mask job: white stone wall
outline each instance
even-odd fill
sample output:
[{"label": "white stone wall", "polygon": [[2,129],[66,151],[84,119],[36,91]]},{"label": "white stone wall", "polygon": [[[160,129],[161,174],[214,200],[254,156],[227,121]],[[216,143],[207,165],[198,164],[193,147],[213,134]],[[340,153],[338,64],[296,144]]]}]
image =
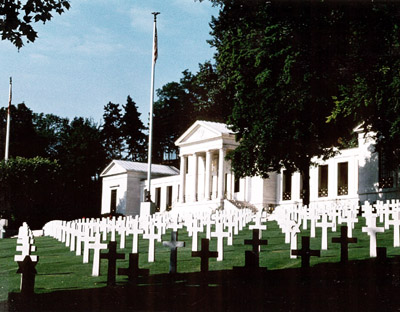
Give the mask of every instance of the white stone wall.
[{"label": "white stone wall", "polygon": [[[151,199],[154,203],[156,200],[156,189],[159,188],[161,192],[160,197],[160,211],[165,211],[167,207],[167,192],[168,186],[172,186],[172,205],[176,204],[178,201],[179,192],[178,192],[180,176],[176,175],[174,176],[151,179]],[[143,199],[144,188],[145,189],[148,182],[144,180],[140,182],[140,195]]]},{"label": "white stone wall", "polygon": [[[360,151],[357,147],[352,149],[343,150],[334,157],[324,161],[321,159],[312,159],[317,165],[310,168],[310,202],[321,202],[343,200],[358,200],[359,180],[359,155]],[[283,200],[282,195],[283,185],[282,170],[277,179],[277,196],[276,200],[279,205],[294,204],[301,202],[300,194],[301,182],[301,175],[297,172],[293,173],[291,179],[291,200]],[[339,195],[338,190],[338,163],[348,163],[348,195]],[[319,166],[323,165],[328,165],[328,196],[324,197],[319,197]]]},{"label": "white stone wall", "polygon": [[102,201],[101,214],[110,213],[111,195],[111,190],[117,190],[117,207],[116,212],[118,213],[125,214],[126,208],[126,201],[127,197],[128,183],[127,184],[128,179],[127,174],[118,174],[120,175],[115,175],[107,177],[103,177],[102,190]]}]

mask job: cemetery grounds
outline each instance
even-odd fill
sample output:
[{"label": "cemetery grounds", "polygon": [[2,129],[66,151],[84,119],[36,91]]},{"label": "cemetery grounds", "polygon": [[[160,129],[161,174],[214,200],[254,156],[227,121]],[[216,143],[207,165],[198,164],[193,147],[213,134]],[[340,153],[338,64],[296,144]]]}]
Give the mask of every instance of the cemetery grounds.
[{"label": "cemetery grounds", "polygon": [[[49,294],[60,291],[67,295],[70,291],[70,300],[74,302],[74,294],[78,291],[98,289],[107,289],[107,261],[101,260],[100,274],[97,278],[92,276],[92,263],[82,264],[82,256],[78,256],[62,243],[51,237],[36,237],[35,242],[37,250],[34,254],[39,255],[39,261],[36,267],[37,272],[35,284],[35,294]],[[340,237],[340,224],[335,232],[328,231],[328,250],[321,251],[321,257],[310,257],[310,275],[305,276],[301,268],[301,258],[290,259],[290,245],[285,243],[285,238],[275,221],[267,221],[268,230],[262,232],[262,239],[268,239],[268,246],[261,246],[261,251],[259,255],[260,267],[266,267],[271,274],[268,278],[275,279],[274,286],[288,284],[288,292],[302,286],[303,281],[313,274],[313,270],[320,273],[330,269],[326,267],[318,271],[317,267],[324,263],[340,263],[340,244],[332,243],[332,237]],[[7,301],[10,293],[18,293],[20,285],[20,274],[16,273],[18,266],[14,259],[16,253],[16,238],[8,238],[0,240],[0,310],[8,308]],[[235,267],[243,267],[245,263],[245,250],[251,250],[251,246],[244,244],[244,239],[252,239],[252,232],[247,226],[239,234],[234,236],[233,246],[227,246],[224,238],[224,260],[219,262],[214,258],[209,258],[209,271],[214,272],[226,272],[228,277]],[[155,280],[157,285],[165,288],[184,283],[185,274],[200,272],[200,259],[191,255],[192,238],[188,236],[185,229],[180,229],[178,239],[185,242],[186,246],[178,249],[177,277],[168,280],[167,285],[161,285],[168,279]],[[150,276],[156,277],[161,276],[168,277],[170,254],[170,249],[163,246],[161,242],[156,242],[155,263],[147,263],[148,247],[148,240],[139,239],[139,268],[150,270]],[[361,230],[365,223],[365,219],[360,217],[353,231],[353,236],[359,240],[356,244],[349,244],[348,256],[350,262],[363,263],[370,260],[369,236]],[[378,233],[377,240],[378,247],[387,247],[387,257],[394,259],[400,254],[399,248],[393,248],[393,227],[383,233]],[[125,254],[125,260],[117,260],[117,268],[128,268],[128,255],[132,248],[132,241],[129,236],[126,240],[126,248],[117,251]],[[321,229],[316,227],[316,237],[311,239],[310,247],[314,250],[321,250]],[[359,287],[370,279],[374,266],[369,263],[363,277],[355,286]],[[389,289],[393,286],[398,291],[400,283],[400,274],[391,278],[391,285],[386,285],[385,289]],[[127,276],[116,275],[117,288],[127,286]],[[309,225],[307,230],[303,230],[300,226],[301,231],[298,235],[297,246],[301,249],[301,236],[310,236]],[[246,292],[246,296],[251,296],[244,281],[242,291],[239,283],[227,285],[236,287],[239,293]],[[226,303],[213,303],[209,303],[217,310],[222,307],[227,307],[231,310],[237,310]],[[207,288],[223,289],[220,296],[224,296],[223,284],[209,282]],[[267,278],[264,274],[250,274],[253,281]],[[218,246],[215,238],[210,240],[210,250],[216,251]],[[266,294],[264,306],[269,303],[278,310],[279,305],[275,306],[270,297]],[[170,241],[170,229],[163,236],[161,241]],[[343,287],[332,279],[330,289]],[[296,302],[287,302],[287,311],[292,309]],[[199,233],[198,241],[205,237],[205,233]],[[297,276],[294,280],[287,276]],[[382,223],[377,222],[377,226],[383,226]],[[320,279],[321,275],[317,275],[315,279]],[[306,296],[313,296],[312,291]],[[244,308],[238,304],[237,309]],[[200,308],[194,305],[193,310]],[[373,289],[377,285],[369,285]],[[175,306],[167,305],[167,309]],[[79,311],[79,301],[76,305]],[[366,291],[365,296],[371,295]],[[193,287],[199,284],[194,282]],[[200,306],[201,311],[205,306]],[[329,278],[329,272],[325,277]],[[255,308],[261,308],[258,304]],[[379,299],[376,304],[380,304]]]}]

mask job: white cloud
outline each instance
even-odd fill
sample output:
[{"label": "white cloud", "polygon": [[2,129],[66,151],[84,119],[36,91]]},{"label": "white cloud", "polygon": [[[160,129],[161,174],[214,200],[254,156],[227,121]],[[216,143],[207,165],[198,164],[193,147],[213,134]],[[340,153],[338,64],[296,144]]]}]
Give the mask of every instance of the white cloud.
[{"label": "white cloud", "polygon": [[134,28],[146,32],[152,32],[153,17],[152,17],[151,13],[155,11],[149,8],[145,8],[133,7],[130,10],[131,23]]}]

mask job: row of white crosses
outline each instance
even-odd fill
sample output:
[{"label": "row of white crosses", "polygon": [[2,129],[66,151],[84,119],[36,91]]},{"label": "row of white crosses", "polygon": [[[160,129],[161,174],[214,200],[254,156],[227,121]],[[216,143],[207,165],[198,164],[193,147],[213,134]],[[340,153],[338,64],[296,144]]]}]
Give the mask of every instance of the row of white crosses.
[{"label": "row of white crosses", "polygon": [[[285,243],[289,243],[292,250],[297,244],[297,234],[302,222],[304,230],[308,228],[308,221],[310,221],[310,236],[315,238],[315,228],[320,227],[322,232],[321,243],[321,249],[325,251],[328,247],[328,229],[334,232],[338,224],[346,224],[348,231],[347,236],[352,238],[352,232],[355,225],[358,221],[357,215],[358,211],[358,206],[351,202],[342,201],[336,204],[315,204],[310,207],[298,205],[284,206],[278,208],[272,217],[272,219],[276,220],[282,231],[285,235]],[[370,238],[370,257],[376,257],[377,253],[376,249],[377,245],[377,233],[383,233],[385,229],[389,229],[393,225],[393,247],[400,247],[400,200],[389,200],[385,203],[379,201],[372,206],[368,201],[361,206],[362,216],[366,221],[366,226],[362,228],[362,231],[368,234]],[[377,227],[376,222],[377,218],[384,223],[384,227]]]},{"label": "row of white crosses", "polygon": [[26,222],[24,222],[22,226],[19,229],[18,234],[16,251],[21,253],[14,256],[14,261],[16,262],[20,262],[24,261],[25,257],[28,256],[30,257],[32,262],[36,262],[39,260],[38,259],[37,255],[32,255],[31,253],[36,251],[36,247],[34,244],[34,237],[32,232]]},{"label": "row of white crosses", "polygon": [[[338,224],[346,223],[348,226],[348,236],[352,238],[352,231],[355,223],[359,220],[356,218],[357,212],[357,206],[353,204],[340,203],[342,204],[335,205],[315,204],[309,207],[300,205],[289,205],[280,207],[276,209],[271,219],[276,220],[283,233],[285,234],[285,243],[290,244],[290,249],[293,250],[297,248],[297,235],[301,232],[300,228],[302,224],[303,231],[304,230],[308,229],[308,223],[310,220],[310,237],[316,237],[316,228],[321,228],[321,250],[328,250],[328,229],[335,232]],[[296,256],[290,255],[291,258],[296,258]]]},{"label": "row of white crosses", "polygon": [[[246,209],[230,212],[218,211],[214,213],[197,213],[175,214],[166,212],[140,218],[138,216],[134,217],[118,218],[86,219],[71,221],[53,221],[47,224],[44,228],[45,235],[51,236],[64,243],[71,251],[75,251],[77,256],[81,255],[83,250],[83,263],[90,263],[90,251],[93,250],[93,259],[92,276],[99,276],[100,260],[100,251],[108,248],[105,242],[110,234],[111,241],[115,241],[117,233],[120,235],[120,249],[125,248],[125,242],[126,236],[132,235],[132,253],[138,253],[138,246],[140,235],[149,242],[148,257],[148,262],[155,262],[155,241],[161,242],[161,238],[168,228],[176,231],[184,227],[187,229],[188,235],[192,237],[192,251],[198,251],[198,234],[206,231],[207,239],[216,238],[218,247],[218,261],[223,261],[223,242],[224,238],[228,238],[228,245],[233,245],[233,234],[238,234],[248,222],[254,221],[256,227],[260,227],[261,219],[253,216],[250,210]],[[215,231],[211,232],[214,225]]]},{"label": "row of white crosses", "polygon": [[[65,243],[77,255],[81,255],[83,247],[83,262],[88,264],[91,249],[93,252],[93,264],[92,275],[99,275],[100,251],[107,248],[107,244],[103,243],[110,236],[112,241],[115,241],[117,233],[120,237],[120,248],[125,248],[125,242],[126,236],[132,235],[132,253],[138,253],[138,248],[140,236],[149,241],[148,262],[155,262],[155,242],[161,242],[162,236],[169,229],[176,231],[185,228],[192,239],[192,251],[198,251],[198,234],[204,232],[207,239],[217,239],[218,262],[223,260],[224,239],[228,240],[226,245],[232,245],[234,237],[249,223],[249,230],[258,229],[260,237],[267,228],[266,224],[267,218],[265,212],[253,213],[246,209],[233,211],[218,211],[211,213],[204,212],[179,214],[171,212],[158,213],[141,218],[137,217],[92,219],[69,221],[54,221],[51,226],[45,227],[45,234],[50,235]],[[358,222],[357,216],[358,206],[351,203],[342,202],[335,205],[318,204],[309,207],[298,205],[278,207],[272,217],[277,221],[285,236],[285,242],[290,244],[290,250],[297,249],[297,236],[300,232],[300,228],[307,229],[309,223],[311,237],[315,237],[316,228],[320,227],[322,232],[321,243],[321,249],[325,251],[328,247],[328,230],[335,231],[338,224],[346,224],[348,229],[348,237],[352,237],[352,231],[356,222]],[[375,226],[378,217],[385,222],[385,227],[394,226],[394,246],[400,246],[400,205],[398,201],[383,203],[379,202],[373,206],[367,203],[362,206],[363,214],[367,221],[367,226],[362,230],[370,235],[370,251],[371,257],[376,256],[376,234],[383,231]]]}]

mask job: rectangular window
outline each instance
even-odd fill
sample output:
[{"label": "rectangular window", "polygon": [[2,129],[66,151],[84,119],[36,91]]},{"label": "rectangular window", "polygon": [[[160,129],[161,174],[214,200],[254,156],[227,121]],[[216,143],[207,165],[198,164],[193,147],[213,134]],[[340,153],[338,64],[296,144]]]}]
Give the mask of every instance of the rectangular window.
[{"label": "rectangular window", "polygon": [[166,209],[167,211],[171,210],[172,206],[173,187],[171,186],[167,186],[167,201],[166,205],[167,205]]},{"label": "rectangular window", "polygon": [[291,173],[286,170],[283,170],[282,177],[282,199],[285,200],[291,200]]},{"label": "rectangular window", "polygon": [[348,195],[348,162],[341,162],[343,163],[338,163],[338,195],[340,196],[344,195]]},{"label": "rectangular window", "polygon": [[319,169],[318,189],[318,197],[327,197],[328,195],[328,165],[322,165],[318,167]]},{"label": "rectangular window", "polygon": [[236,193],[240,192],[240,179],[235,176],[234,191]]},{"label": "rectangular window", "polygon": [[111,215],[115,215],[116,211],[117,199],[117,189],[113,189],[112,191],[111,189],[111,194],[110,209],[110,213]]},{"label": "rectangular window", "polygon": [[162,188],[158,187],[156,188],[155,189],[155,200],[156,210],[159,211],[160,211],[161,194],[161,189]]},{"label": "rectangular window", "polygon": [[388,160],[386,154],[383,150],[381,150],[378,155],[379,161],[379,188],[393,188],[393,176],[392,172],[389,168],[389,165]]},{"label": "rectangular window", "polygon": [[188,174],[189,170],[189,158],[187,157],[185,157],[185,173]]}]

